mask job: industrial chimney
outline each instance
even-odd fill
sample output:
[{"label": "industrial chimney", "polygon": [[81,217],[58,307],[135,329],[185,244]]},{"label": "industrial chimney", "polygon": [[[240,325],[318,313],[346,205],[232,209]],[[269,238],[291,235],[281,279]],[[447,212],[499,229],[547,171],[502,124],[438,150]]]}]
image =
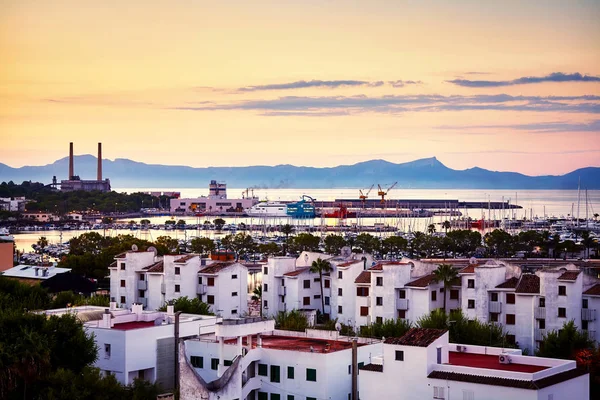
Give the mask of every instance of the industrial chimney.
[{"label": "industrial chimney", "polygon": [[100,143],[98,143],[98,147],[97,166],[97,179],[98,181],[102,181],[102,144]]},{"label": "industrial chimney", "polygon": [[74,169],[73,150],[73,142],[70,142],[69,159],[69,169],[68,180],[72,180],[74,175]]}]

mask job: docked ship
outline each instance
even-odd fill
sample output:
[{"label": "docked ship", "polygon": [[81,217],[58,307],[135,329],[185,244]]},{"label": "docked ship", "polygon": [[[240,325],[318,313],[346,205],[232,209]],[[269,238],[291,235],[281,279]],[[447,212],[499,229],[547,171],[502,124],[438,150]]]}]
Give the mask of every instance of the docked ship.
[{"label": "docked ship", "polygon": [[339,204],[339,208],[332,210],[333,211],[323,213],[322,216],[324,218],[334,218],[339,219],[356,218],[358,214],[354,211],[349,211],[347,207],[343,204]]},{"label": "docked ship", "polygon": [[247,215],[253,217],[278,217],[285,218],[285,217],[298,219],[307,218],[316,218],[316,210],[313,201],[306,201],[303,195],[303,199],[297,202],[286,203],[276,202],[261,202],[255,205],[246,211]]}]

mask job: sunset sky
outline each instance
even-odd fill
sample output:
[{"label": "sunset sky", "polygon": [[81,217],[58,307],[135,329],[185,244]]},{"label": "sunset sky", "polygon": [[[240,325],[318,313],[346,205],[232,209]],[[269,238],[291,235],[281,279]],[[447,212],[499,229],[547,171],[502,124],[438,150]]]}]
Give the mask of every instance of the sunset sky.
[{"label": "sunset sky", "polygon": [[531,174],[561,174],[585,166],[600,165],[600,1],[372,1],[307,0],[301,1],[101,0],[0,0],[0,162],[14,167],[47,164],[67,155],[69,141],[75,142],[75,154],[95,154],[96,143],[102,141],[105,159],[127,158],[148,163],[197,166],[294,165],[331,166],[381,158],[396,163],[434,156],[453,169],[474,167]]}]

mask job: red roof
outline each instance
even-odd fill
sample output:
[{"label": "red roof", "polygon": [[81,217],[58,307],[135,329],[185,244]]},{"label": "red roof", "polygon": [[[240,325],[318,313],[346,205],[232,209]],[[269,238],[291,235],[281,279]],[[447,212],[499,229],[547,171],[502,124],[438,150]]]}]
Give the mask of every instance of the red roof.
[{"label": "red roof", "polygon": [[149,327],[154,326],[154,321],[133,321],[135,322],[131,322],[115,324],[112,328],[112,329],[119,330],[130,330]]},{"label": "red roof", "polygon": [[384,343],[389,344],[412,346],[421,347],[428,347],[432,343],[443,335],[447,330],[440,329],[422,328],[411,328],[405,335],[399,338],[387,338]]},{"label": "red roof", "polygon": [[303,267],[290,272],[284,274],[284,276],[294,277],[299,275],[304,272],[310,270],[310,267]]},{"label": "red roof", "polygon": [[535,294],[540,294],[540,279],[537,275],[533,274],[522,274],[520,281],[516,288],[516,293]]},{"label": "red roof", "polygon": [[147,267],[145,267],[142,269],[148,272],[160,273],[164,272],[164,266],[163,261],[160,261]]},{"label": "red roof", "polygon": [[597,284],[592,287],[584,292],[583,294],[586,295],[600,296],[600,284]]},{"label": "red roof", "polygon": [[[322,339],[298,337],[292,337],[276,335],[261,335],[262,345],[263,348],[303,352],[328,353],[349,349],[353,346],[350,341],[341,341]],[[236,343],[236,339],[229,339],[224,342],[231,345]],[[247,336],[243,336],[242,341],[242,345],[248,345]],[[256,336],[253,336],[252,343],[254,349],[257,343]],[[358,343],[358,347],[365,346],[361,343]]]},{"label": "red roof", "polygon": [[545,366],[530,365],[513,363],[507,364],[500,364],[498,355],[490,355],[467,353],[449,351],[449,364],[454,365],[487,369],[503,370],[508,371],[530,373],[534,373],[543,370],[550,368]]},{"label": "red roof", "polygon": [[196,257],[197,257],[197,255],[191,254],[189,255],[187,255],[176,260],[175,263],[181,264],[185,263],[190,260]]},{"label": "red roof", "polygon": [[469,265],[459,271],[460,274],[471,274],[475,273],[474,268],[477,266],[474,264],[470,264],[472,265]]},{"label": "red roof", "polygon": [[362,263],[362,260],[354,260],[352,261],[343,263],[336,265],[339,267],[347,267],[354,264],[359,263],[359,262]]},{"label": "red roof", "polygon": [[362,271],[355,280],[355,283],[362,284],[370,284],[371,282],[371,275],[370,271]]},{"label": "red roof", "polygon": [[566,280],[575,281],[577,278],[580,272],[581,271],[578,270],[574,271],[567,271],[562,274],[558,279],[561,280]]},{"label": "red roof", "polygon": [[513,277],[496,286],[496,288],[503,289],[513,289],[517,287],[519,280],[518,278],[514,277]]},{"label": "red roof", "polygon": [[199,271],[199,274],[216,274],[220,272],[222,270],[234,264],[237,264],[234,262],[217,262],[210,265]]},{"label": "red roof", "polygon": [[435,278],[435,274],[430,274],[417,279],[413,281],[406,284],[405,283],[405,287],[427,287],[433,282]]}]

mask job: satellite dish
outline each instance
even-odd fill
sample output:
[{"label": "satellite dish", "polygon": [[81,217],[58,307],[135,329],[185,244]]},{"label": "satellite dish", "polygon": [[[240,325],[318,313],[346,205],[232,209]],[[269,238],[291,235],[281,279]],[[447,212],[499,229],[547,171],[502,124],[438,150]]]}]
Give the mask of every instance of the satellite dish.
[{"label": "satellite dish", "polygon": [[350,247],[348,246],[343,246],[341,250],[341,256],[345,258],[349,257],[352,255],[352,251]]},{"label": "satellite dish", "polygon": [[338,332],[340,332],[342,328],[341,324],[340,322],[336,322],[335,326],[335,330]]},{"label": "satellite dish", "polygon": [[134,252],[138,251],[138,246],[135,244],[133,244],[131,248],[133,252],[134,250]]},{"label": "satellite dish", "polygon": [[162,324],[164,320],[162,316],[160,317],[159,317],[154,320],[154,324],[155,326],[159,326],[162,325]]},{"label": "satellite dish", "polygon": [[149,252],[153,252],[155,257],[157,254],[157,249],[153,246],[150,247],[146,250]]}]

